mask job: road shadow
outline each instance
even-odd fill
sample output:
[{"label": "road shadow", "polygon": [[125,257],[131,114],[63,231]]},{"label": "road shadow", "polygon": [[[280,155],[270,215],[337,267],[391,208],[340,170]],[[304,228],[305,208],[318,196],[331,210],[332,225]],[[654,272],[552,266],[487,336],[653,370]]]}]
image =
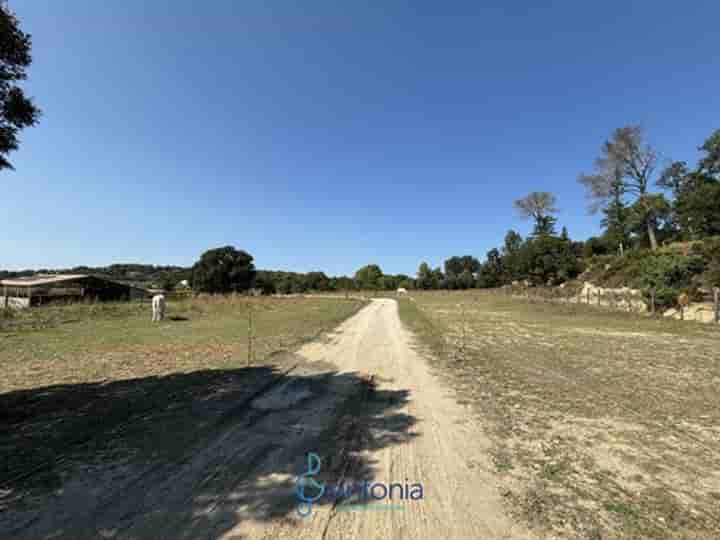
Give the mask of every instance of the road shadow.
[{"label": "road shadow", "polygon": [[[340,373],[320,364],[301,365],[287,371],[299,358],[290,356],[276,364],[224,370],[209,370],[103,383],[60,385],[0,394],[0,537],[25,538],[47,537],[60,538],[176,538],[219,537],[245,520],[265,522],[296,518],[296,477],[305,470],[307,452],[316,452],[323,460],[322,480],[330,482],[342,475],[373,480],[377,472],[366,451],[406,443],[412,436],[416,419],[402,411],[410,395],[407,390],[381,390],[357,373]],[[333,504],[328,498],[316,504]]]}]

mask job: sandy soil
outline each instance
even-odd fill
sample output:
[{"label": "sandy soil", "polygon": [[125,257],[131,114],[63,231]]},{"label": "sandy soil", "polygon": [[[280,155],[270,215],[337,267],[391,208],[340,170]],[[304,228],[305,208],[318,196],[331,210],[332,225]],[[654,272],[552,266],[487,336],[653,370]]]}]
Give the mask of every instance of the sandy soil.
[{"label": "sandy soil", "polygon": [[[460,539],[528,538],[528,533],[507,518],[488,455],[490,444],[466,407],[457,403],[449,389],[442,385],[413,347],[412,336],[401,326],[395,300],[377,299],[342,325],[331,336],[304,346],[283,374],[224,415],[217,428],[174,461],[117,462],[112,465],[75,465],[59,489],[5,506],[0,522],[0,536],[11,538],[110,538],[127,539],[188,538],[259,539],[263,538]],[[365,411],[369,442],[357,454],[362,467],[356,467],[354,481],[423,484],[423,500],[381,501],[375,506],[362,505],[352,509],[330,502],[314,504],[311,516],[302,519],[296,512],[295,483],[308,451],[315,451],[330,463],[337,448],[323,444],[323,433],[343,419],[338,410],[355,398],[359,381],[371,374],[378,384],[373,404]]]},{"label": "sandy soil", "polygon": [[[395,482],[422,483],[424,500],[404,501],[401,509],[389,511],[338,511],[338,507],[322,506],[309,518],[284,521],[278,524],[243,522],[234,532],[244,538],[294,538],[299,534],[304,538],[353,538],[366,539],[415,538],[482,539],[527,537],[505,517],[501,499],[490,469],[487,451],[489,443],[464,407],[459,405],[431,373],[426,363],[413,349],[410,335],[400,324],[395,300],[379,299],[341,326],[329,344],[313,343],[304,347],[299,353],[308,360],[330,362],[342,371],[376,375],[380,391],[409,391],[409,397],[402,412],[415,420],[405,443],[367,452],[366,461],[372,464],[374,480],[387,483]],[[381,424],[375,428],[375,437],[382,436]]]}]

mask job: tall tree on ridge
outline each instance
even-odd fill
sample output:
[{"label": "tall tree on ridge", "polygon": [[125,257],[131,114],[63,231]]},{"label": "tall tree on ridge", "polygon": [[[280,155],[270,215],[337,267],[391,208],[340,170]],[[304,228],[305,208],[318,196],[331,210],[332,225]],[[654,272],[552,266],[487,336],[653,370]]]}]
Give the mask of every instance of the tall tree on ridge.
[{"label": "tall tree on ridge", "polygon": [[554,215],[559,211],[556,207],[556,198],[554,194],[547,192],[533,192],[522,198],[514,201],[513,205],[523,219],[533,219],[535,223],[533,234],[534,236],[553,235],[555,230],[554,228],[556,221]]},{"label": "tall tree on ridge", "polygon": [[658,245],[656,236],[657,220],[656,212],[658,200],[650,191],[651,181],[657,165],[657,152],[650,146],[643,143],[642,131],[639,126],[626,126],[615,130],[610,139],[603,144],[600,157],[595,162],[597,173],[589,175],[581,174],[578,179],[585,187],[589,196],[596,202],[592,207],[596,211],[618,196],[632,196],[642,211],[642,219],[652,250],[657,249]]}]

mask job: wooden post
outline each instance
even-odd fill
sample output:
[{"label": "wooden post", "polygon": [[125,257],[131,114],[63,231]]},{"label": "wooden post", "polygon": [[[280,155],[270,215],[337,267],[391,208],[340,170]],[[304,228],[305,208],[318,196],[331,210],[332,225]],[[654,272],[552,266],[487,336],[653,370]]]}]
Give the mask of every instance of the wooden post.
[{"label": "wooden post", "polygon": [[714,317],[715,323],[720,323],[720,288],[716,287],[713,289],[714,295]]},{"label": "wooden post", "polygon": [[656,301],[655,290],[651,289],[650,293],[651,297],[651,313],[654,317],[656,313]]},{"label": "wooden post", "polygon": [[586,296],[587,304],[590,305],[591,299],[591,291],[589,288],[586,292]]},{"label": "wooden post", "polygon": [[250,365],[254,359],[253,340],[253,315],[252,304],[249,304],[248,309],[248,348],[247,365]]}]

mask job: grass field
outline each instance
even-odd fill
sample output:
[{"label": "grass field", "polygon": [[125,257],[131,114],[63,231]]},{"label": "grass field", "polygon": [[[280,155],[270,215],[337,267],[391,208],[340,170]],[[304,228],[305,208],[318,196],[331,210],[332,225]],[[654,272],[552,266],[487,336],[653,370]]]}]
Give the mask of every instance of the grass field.
[{"label": "grass field", "polygon": [[248,356],[248,312],[252,310],[255,357],[261,363],[266,355],[274,351],[291,349],[333,327],[365,304],[355,299],[295,297],[251,298],[239,296],[219,296],[169,302],[165,322],[152,324],[150,304],[145,303],[75,304],[12,312],[0,321],[0,361],[3,367],[3,377],[0,381],[0,393],[48,385],[108,381],[206,369],[245,366]]},{"label": "grass field", "polygon": [[[292,355],[274,353],[291,350],[329,330],[364,306],[361,300],[334,298],[275,298],[211,297],[169,303],[166,321],[151,323],[150,305],[133,303],[55,306],[28,310],[4,319],[0,337],[0,359],[3,374],[0,385],[0,510],[33,504],[33,493],[40,496],[61,485],[70,463],[109,462],[121,459],[162,460],[180,453],[221,424],[222,418],[266,385],[277,379],[292,361]],[[248,365],[248,312],[252,310],[255,361]]]},{"label": "grass field", "polygon": [[536,528],[566,538],[720,538],[720,364],[720,328],[648,318],[574,305],[531,304],[484,291],[416,293],[413,299],[400,301],[400,317],[420,337],[420,346],[430,350],[438,368],[486,424],[494,445],[493,458],[510,510]]}]

